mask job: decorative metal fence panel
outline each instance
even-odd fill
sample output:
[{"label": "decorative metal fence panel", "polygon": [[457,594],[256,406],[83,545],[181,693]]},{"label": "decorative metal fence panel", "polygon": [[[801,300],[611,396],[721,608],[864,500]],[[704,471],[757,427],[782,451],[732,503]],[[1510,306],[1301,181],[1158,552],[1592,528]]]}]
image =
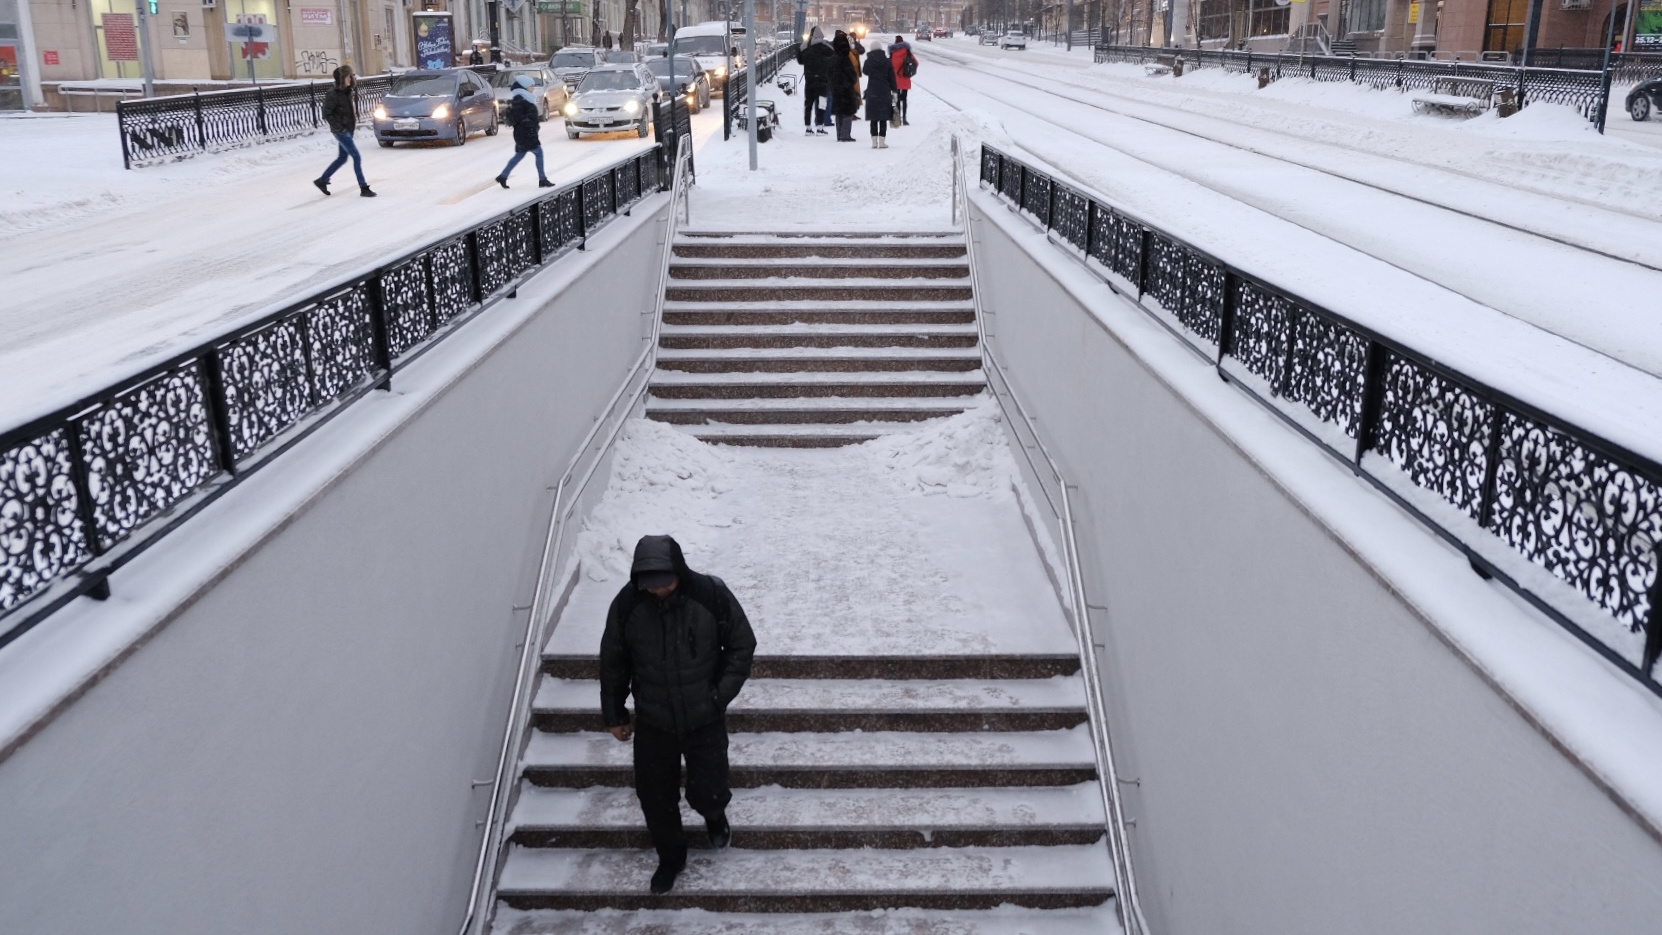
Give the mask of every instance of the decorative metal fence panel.
[{"label": "decorative metal fence panel", "polygon": [[590,230],[660,188],[661,151],[656,146],[581,181],[312,296],[27,425],[0,434],[0,647],[79,594],[107,595],[107,577],[121,564],[351,402],[376,387],[388,388],[393,374],[463,321],[570,248],[581,248]]},{"label": "decorative metal fence panel", "polygon": [[[206,152],[310,133],[325,126],[321,110],[324,96],[332,82],[288,82],[231,90],[119,101],[116,106],[125,166],[129,168]],[[388,90],[390,74],[357,78],[355,104],[360,123],[367,121]],[[472,69],[484,73],[494,71],[495,66],[482,66]]]},{"label": "decorative metal fence panel", "polygon": [[[1662,693],[1652,674],[1662,649],[1662,575],[1658,574],[1662,524],[1662,466],[1438,363],[1433,359],[1210,256],[1203,251],[992,148],[983,145],[979,180],[1088,259],[1118,277],[1144,308],[1214,360],[1220,372],[1334,454],[1465,554],[1476,568],[1506,585],[1652,691]],[[1588,613],[1606,615],[1616,625],[1587,629]],[[1546,572],[1563,587],[1545,588],[1528,566]],[[1035,210],[1034,191],[1046,191],[1045,211]],[[1626,644],[1609,636],[1623,631],[1638,636]]]},{"label": "decorative metal fence panel", "polygon": [[[1180,58],[1187,67],[1215,67],[1234,72],[1251,73],[1266,71],[1272,80],[1295,75],[1319,81],[1346,81],[1378,88],[1430,91],[1441,79],[1467,79],[1490,82],[1497,92],[1510,92],[1520,108],[1538,100],[1573,106],[1591,121],[1602,109],[1605,92],[1599,71],[1424,60],[1367,58],[1197,49],[1177,49],[1100,45],[1094,49],[1095,62],[1155,63],[1163,58]],[[1635,65],[1633,69],[1637,74],[1644,66]]]},{"label": "decorative metal fence panel", "polygon": [[736,70],[730,77],[723,93],[723,110],[724,140],[732,138],[732,125],[738,114],[740,106],[747,102],[751,81],[762,83],[772,80],[784,64],[795,60],[796,45],[787,45],[760,56],[754,67]]}]

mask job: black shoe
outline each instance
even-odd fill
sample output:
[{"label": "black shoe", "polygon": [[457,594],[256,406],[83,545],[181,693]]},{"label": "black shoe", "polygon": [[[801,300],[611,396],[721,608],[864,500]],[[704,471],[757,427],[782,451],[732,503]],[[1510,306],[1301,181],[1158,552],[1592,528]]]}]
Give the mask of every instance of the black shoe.
[{"label": "black shoe", "polygon": [[377,193],[372,190],[367,184],[360,187],[360,197],[377,197]]},{"label": "black shoe", "polygon": [[506,176],[499,176],[494,179],[503,189],[508,189],[507,178]]},{"label": "black shoe", "polygon": [[730,845],[732,836],[731,827],[725,815],[722,814],[713,819],[706,819],[707,831],[711,847],[716,850],[725,850]]},{"label": "black shoe", "polygon": [[550,180],[544,178],[539,180],[538,187],[541,188],[546,188],[555,187],[555,183]]},{"label": "black shoe", "polygon": [[325,179],[319,178],[313,180],[313,184],[327,197],[331,194],[328,188],[329,182]]},{"label": "black shoe", "polygon": [[661,862],[651,879],[650,890],[651,894],[660,895],[667,893],[673,888],[676,878],[684,868],[684,864],[666,864]]}]

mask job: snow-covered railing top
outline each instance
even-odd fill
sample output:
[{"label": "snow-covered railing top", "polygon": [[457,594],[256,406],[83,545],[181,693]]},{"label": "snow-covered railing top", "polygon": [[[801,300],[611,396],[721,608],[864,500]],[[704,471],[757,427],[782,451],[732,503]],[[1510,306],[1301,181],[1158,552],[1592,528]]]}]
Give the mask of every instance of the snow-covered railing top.
[{"label": "snow-covered railing top", "polygon": [[559,257],[584,245],[589,232],[665,184],[662,146],[655,146],[575,183],[320,291],[31,423],[0,433],[0,648],[77,596],[107,597],[111,573],[352,402],[376,389],[389,389],[393,374]]},{"label": "snow-covered railing top", "polygon": [[1074,250],[1086,264],[1214,364],[1217,371],[1352,469],[1466,556],[1477,573],[1501,582],[1659,696],[1662,688],[1652,676],[1662,645],[1662,593],[1657,546],[1662,540],[1662,465],[1438,362],[1435,358],[1217,259],[1195,246],[992,148],[983,145],[979,180]]},{"label": "snow-covered railing top", "polygon": [[[321,110],[324,95],[333,83],[326,81],[276,83],[245,88],[119,101],[116,109],[125,168],[131,168],[313,132],[325,126]],[[357,78],[355,101],[359,123],[365,122],[387,93],[391,74]],[[495,71],[496,65],[472,66],[472,70],[486,74]]]}]

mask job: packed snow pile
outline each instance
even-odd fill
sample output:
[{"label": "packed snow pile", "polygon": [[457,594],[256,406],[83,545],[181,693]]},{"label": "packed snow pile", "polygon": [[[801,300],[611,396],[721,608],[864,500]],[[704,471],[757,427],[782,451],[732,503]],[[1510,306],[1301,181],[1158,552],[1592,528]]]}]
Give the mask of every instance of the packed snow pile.
[{"label": "packed snow pile", "polygon": [[575,551],[588,575],[597,580],[627,578],[635,544],[642,534],[664,532],[666,501],[678,522],[675,533],[685,546],[691,545],[687,530],[705,524],[716,500],[733,488],[733,450],[710,445],[659,422],[636,418],[626,425],[614,449],[610,486],[585,523]]},{"label": "packed snow pile", "polygon": [[920,430],[887,435],[863,444],[860,448],[882,472],[906,490],[925,495],[943,495],[960,498],[1009,494],[1018,472],[1004,435],[1001,414],[995,400],[989,399],[959,415],[935,422]]}]

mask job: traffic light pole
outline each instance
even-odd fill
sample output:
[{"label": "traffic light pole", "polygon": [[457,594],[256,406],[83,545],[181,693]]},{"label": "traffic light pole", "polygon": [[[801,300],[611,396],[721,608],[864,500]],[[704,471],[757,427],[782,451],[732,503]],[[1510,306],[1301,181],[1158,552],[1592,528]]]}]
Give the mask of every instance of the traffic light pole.
[{"label": "traffic light pole", "polygon": [[143,76],[144,94],[146,98],[154,97],[154,76],[151,47],[151,37],[149,23],[149,15],[154,12],[152,6],[157,0],[139,0],[135,5],[138,36]]}]

